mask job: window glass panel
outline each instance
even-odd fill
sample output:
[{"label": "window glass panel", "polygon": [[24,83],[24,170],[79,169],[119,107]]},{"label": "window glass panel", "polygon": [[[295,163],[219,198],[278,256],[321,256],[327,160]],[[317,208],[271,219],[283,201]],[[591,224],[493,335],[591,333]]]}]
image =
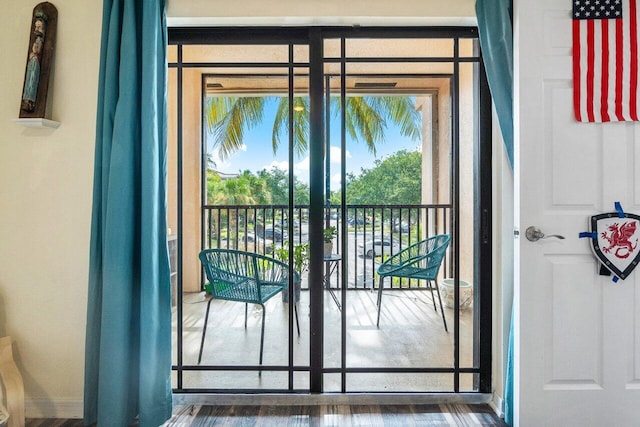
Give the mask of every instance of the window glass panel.
[{"label": "window glass panel", "polygon": [[444,392],[453,390],[453,373],[444,373],[440,374],[436,373],[347,373],[347,392],[431,392]]},{"label": "window glass panel", "polygon": [[403,57],[411,58],[422,57],[453,57],[453,39],[405,39],[401,38],[379,39],[358,39],[347,39],[346,44],[346,56],[351,57],[402,58]]},{"label": "window glass panel", "polygon": [[477,44],[477,39],[459,39],[459,57],[469,57],[478,56],[474,53],[478,51]]},{"label": "window glass panel", "polygon": [[324,39],[323,50],[325,58],[339,58],[341,53],[340,45],[341,46],[340,39]]},{"label": "window glass panel", "polygon": [[287,63],[289,58],[288,50],[288,46],[284,45],[185,45],[183,48],[183,62],[198,62],[202,63],[211,62],[230,62],[228,63],[248,62]]},{"label": "window glass panel", "polygon": [[169,45],[167,48],[167,59],[168,63],[173,63],[177,62],[177,45]]},{"label": "window glass panel", "polygon": [[[448,75],[453,74],[453,63],[429,62],[411,62],[399,64],[400,63],[377,63],[373,62],[362,63],[352,62],[348,63],[349,75],[396,75],[400,72],[405,75]],[[329,62],[325,64],[324,70],[326,74],[333,75],[340,75],[340,63]]]}]

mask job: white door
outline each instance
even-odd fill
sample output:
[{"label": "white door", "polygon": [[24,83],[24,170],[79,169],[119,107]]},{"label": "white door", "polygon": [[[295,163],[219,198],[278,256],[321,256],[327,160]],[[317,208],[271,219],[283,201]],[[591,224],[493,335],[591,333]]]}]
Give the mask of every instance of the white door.
[{"label": "white door", "polygon": [[[587,220],[591,215],[614,211],[614,201],[620,201],[625,211],[640,213],[640,125],[629,123],[589,124],[575,122],[572,111],[571,0],[514,0],[516,163],[516,222],[521,234],[516,241],[516,417],[520,426],[640,426],[640,268],[626,280],[614,285],[610,278],[598,275],[598,266],[585,239],[578,239],[578,232],[587,231]],[[563,234],[567,239],[549,238],[532,243],[523,236],[528,226],[538,226],[545,234]]]}]

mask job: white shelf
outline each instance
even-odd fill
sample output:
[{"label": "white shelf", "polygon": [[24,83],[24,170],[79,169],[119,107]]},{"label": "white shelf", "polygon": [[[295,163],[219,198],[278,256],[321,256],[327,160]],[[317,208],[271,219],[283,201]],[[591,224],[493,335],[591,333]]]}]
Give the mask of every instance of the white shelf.
[{"label": "white shelf", "polygon": [[21,126],[37,128],[54,128],[54,129],[59,127],[61,123],[60,122],[42,118],[17,118],[15,119],[11,119],[12,121]]}]

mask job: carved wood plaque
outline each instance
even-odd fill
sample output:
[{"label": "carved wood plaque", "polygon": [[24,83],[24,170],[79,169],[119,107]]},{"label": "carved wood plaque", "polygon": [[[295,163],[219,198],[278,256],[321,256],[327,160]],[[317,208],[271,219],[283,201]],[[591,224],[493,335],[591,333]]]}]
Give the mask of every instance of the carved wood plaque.
[{"label": "carved wood plaque", "polygon": [[23,89],[21,98],[19,118],[45,118],[47,103],[49,80],[53,57],[57,23],[57,9],[50,2],[44,2],[35,6],[32,17]]}]

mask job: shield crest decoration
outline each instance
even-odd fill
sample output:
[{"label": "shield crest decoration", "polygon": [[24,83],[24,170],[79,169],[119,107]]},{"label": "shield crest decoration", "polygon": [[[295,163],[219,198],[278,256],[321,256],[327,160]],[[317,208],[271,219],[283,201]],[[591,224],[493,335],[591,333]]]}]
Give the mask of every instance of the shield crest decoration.
[{"label": "shield crest decoration", "polygon": [[625,280],[640,262],[640,249],[638,245],[640,238],[640,215],[625,213],[621,215],[617,212],[596,215],[591,217],[591,231],[597,234],[597,238],[591,239],[593,252],[605,267],[619,278]]}]

